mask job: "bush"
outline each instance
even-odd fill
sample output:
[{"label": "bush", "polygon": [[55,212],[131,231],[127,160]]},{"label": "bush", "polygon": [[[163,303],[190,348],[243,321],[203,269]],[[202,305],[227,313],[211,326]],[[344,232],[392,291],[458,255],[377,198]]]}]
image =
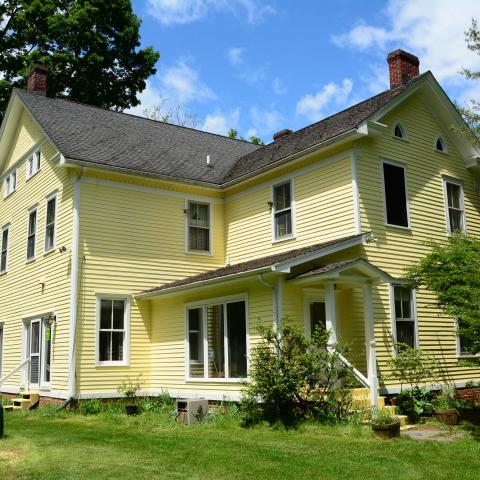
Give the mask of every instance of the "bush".
[{"label": "bush", "polygon": [[271,425],[280,423],[287,427],[294,426],[303,419],[313,419],[324,422],[338,422],[347,416],[351,402],[348,390],[351,379],[349,370],[340,361],[337,348],[328,349],[328,333],[323,329],[314,332],[311,339],[307,339],[300,328],[287,319],[282,321],[280,328],[276,331],[271,327],[259,325],[260,340],[252,351],[250,383],[246,384],[242,392],[241,410],[244,416],[243,425],[250,426],[266,420]]},{"label": "bush", "polygon": [[424,388],[416,388],[412,390],[405,390],[399,393],[396,397],[396,403],[399,414],[406,415],[408,416],[409,423],[417,423],[421,416],[431,416],[433,412],[432,400],[435,394],[434,391]]}]

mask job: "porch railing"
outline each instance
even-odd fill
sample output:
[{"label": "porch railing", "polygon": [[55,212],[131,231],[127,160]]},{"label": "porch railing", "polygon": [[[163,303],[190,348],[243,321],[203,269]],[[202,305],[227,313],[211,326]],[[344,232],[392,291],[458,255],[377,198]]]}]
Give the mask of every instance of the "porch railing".
[{"label": "porch railing", "polygon": [[6,375],[4,377],[0,378],[0,385],[2,385],[5,381],[23,368],[30,363],[30,358],[29,358],[25,360],[22,363],[16,367],[10,372]]},{"label": "porch railing", "polygon": [[370,388],[370,383],[368,379],[357,369],[347,360],[344,356],[337,352],[337,355],[339,359],[345,366],[351,370],[355,377],[364,387],[369,388]]}]

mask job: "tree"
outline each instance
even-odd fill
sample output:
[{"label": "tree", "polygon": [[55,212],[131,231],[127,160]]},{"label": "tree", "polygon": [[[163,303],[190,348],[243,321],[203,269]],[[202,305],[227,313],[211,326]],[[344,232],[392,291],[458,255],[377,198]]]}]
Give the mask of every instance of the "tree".
[{"label": "tree", "polygon": [[140,49],[139,33],[140,19],[132,12],[131,0],[0,0],[0,70],[3,76],[0,82],[0,112],[5,110],[12,87],[25,88],[27,75],[34,62],[44,63],[49,69],[47,96],[65,98],[93,105],[120,110],[138,105],[137,93],[146,88],[145,80],[156,72],[155,65],[160,55],[151,47]]},{"label": "tree", "polygon": [[[480,142],[480,102],[472,99],[468,104],[463,107],[459,107],[459,110],[466,122],[467,126],[463,131],[470,139],[476,142]],[[480,55],[480,29],[476,19],[472,19],[472,22],[469,28],[465,33],[466,40],[468,49]],[[461,71],[466,79],[480,80],[480,72],[475,72],[465,68]]]},{"label": "tree", "polygon": [[163,97],[159,103],[151,108],[145,108],[142,113],[144,117],[153,120],[160,121],[190,128],[196,128],[198,124],[198,115],[195,113],[191,113],[187,111],[178,103],[177,103],[170,107],[166,107],[167,100]]},{"label": "tree", "polygon": [[448,244],[431,243],[432,250],[422,259],[408,269],[406,277],[413,285],[424,286],[437,296],[437,305],[448,315],[456,319],[460,323],[459,333],[470,341],[472,353],[480,352],[480,239],[456,233],[450,238]]},{"label": "tree", "polygon": [[[248,141],[242,136],[238,136],[238,131],[234,129],[230,129],[228,132],[228,136],[229,138],[238,139],[244,141]],[[250,139],[251,143],[258,145],[265,145],[265,144],[262,139],[256,136],[251,136]]]}]

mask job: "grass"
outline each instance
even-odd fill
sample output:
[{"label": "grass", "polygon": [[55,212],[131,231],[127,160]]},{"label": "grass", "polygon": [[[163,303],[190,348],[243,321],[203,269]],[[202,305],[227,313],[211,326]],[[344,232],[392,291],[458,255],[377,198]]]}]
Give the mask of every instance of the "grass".
[{"label": "grass", "polygon": [[452,442],[420,441],[402,438],[390,442],[374,439],[369,428],[356,425],[331,427],[307,425],[296,431],[277,430],[262,426],[246,430],[241,428],[235,414],[215,415],[207,423],[190,427],[176,424],[171,415],[171,407],[154,408],[136,417],[126,417],[115,408],[92,415],[62,412],[46,407],[33,412],[14,412],[6,414],[5,437],[0,440],[0,478],[21,480],[80,479],[192,479],[241,479],[248,478],[303,479],[414,479],[471,479],[480,468],[480,443],[467,438]]}]

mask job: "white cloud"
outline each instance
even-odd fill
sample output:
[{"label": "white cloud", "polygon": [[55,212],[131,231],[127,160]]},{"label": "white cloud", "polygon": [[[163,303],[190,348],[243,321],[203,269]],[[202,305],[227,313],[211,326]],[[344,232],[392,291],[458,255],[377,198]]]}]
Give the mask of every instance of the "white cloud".
[{"label": "white cloud", "polygon": [[383,15],[382,26],[378,26],[362,21],[347,32],[333,37],[333,41],[336,45],[361,50],[377,50],[384,58],[389,51],[400,48],[410,51],[419,57],[422,71],[430,69],[440,81],[453,85],[466,85],[457,72],[463,67],[478,70],[480,66],[480,57],[466,48],[464,32],[469,27],[472,18],[480,16],[480,5],[478,0],[389,0]]},{"label": "white cloud", "polygon": [[155,86],[151,80],[147,78],[146,83],[146,87],[141,94],[137,95],[141,103],[137,106],[126,110],[126,113],[142,116],[145,109],[152,110],[155,106],[162,105],[165,101],[165,97],[163,97],[160,91]]},{"label": "white cloud", "polygon": [[258,0],[148,0],[148,13],[164,25],[182,24],[186,24],[201,20],[206,17],[212,12],[227,12],[247,21],[249,24],[256,24],[260,23],[269,15],[275,14],[275,9],[270,5]]},{"label": "white cloud", "polygon": [[193,101],[199,101],[212,100],[217,97],[212,90],[204,83],[200,79],[197,71],[185,61],[179,61],[174,65],[166,69],[164,72],[160,71],[157,75],[163,88],[169,97],[172,96],[181,104],[187,103]]},{"label": "white cloud", "polygon": [[324,110],[333,106],[337,107],[345,106],[349,100],[349,96],[352,90],[353,82],[347,78],[343,80],[341,85],[332,82],[324,86],[321,90],[314,94],[305,94],[297,103],[296,110],[298,114],[306,116],[310,120],[316,122],[325,116]]},{"label": "white cloud", "polygon": [[288,91],[287,90],[283,82],[277,77],[273,79],[272,86],[272,87],[275,94],[278,95],[282,95],[286,93]]},{"label": "white cloud", "polygon": [[255,132],[255,135],[264,136],[271,135],[276,132],[279,128],[283,127],[283,116],[274,106],[270,109],[266,110],[259,109],[258,107],[252,107],[250,110],[250,116],[252,124],[247,133],[247,139]]},{"label": "white cloud", "polygon": [[205,131],[222,135],[226,135],[230,129],[236,129],[238,125],[240,114],[240,110],[241,109],[237,108],[232,111],[225,114],[218,110],[206,116],[201,129]]},{"label": "white cloud", "polygon": [[244,50],[238,47],[234,47],[229,49],[228,54],[228,59],[232,66],[238,66],[243,63],[243,58],[242,58]]}]

